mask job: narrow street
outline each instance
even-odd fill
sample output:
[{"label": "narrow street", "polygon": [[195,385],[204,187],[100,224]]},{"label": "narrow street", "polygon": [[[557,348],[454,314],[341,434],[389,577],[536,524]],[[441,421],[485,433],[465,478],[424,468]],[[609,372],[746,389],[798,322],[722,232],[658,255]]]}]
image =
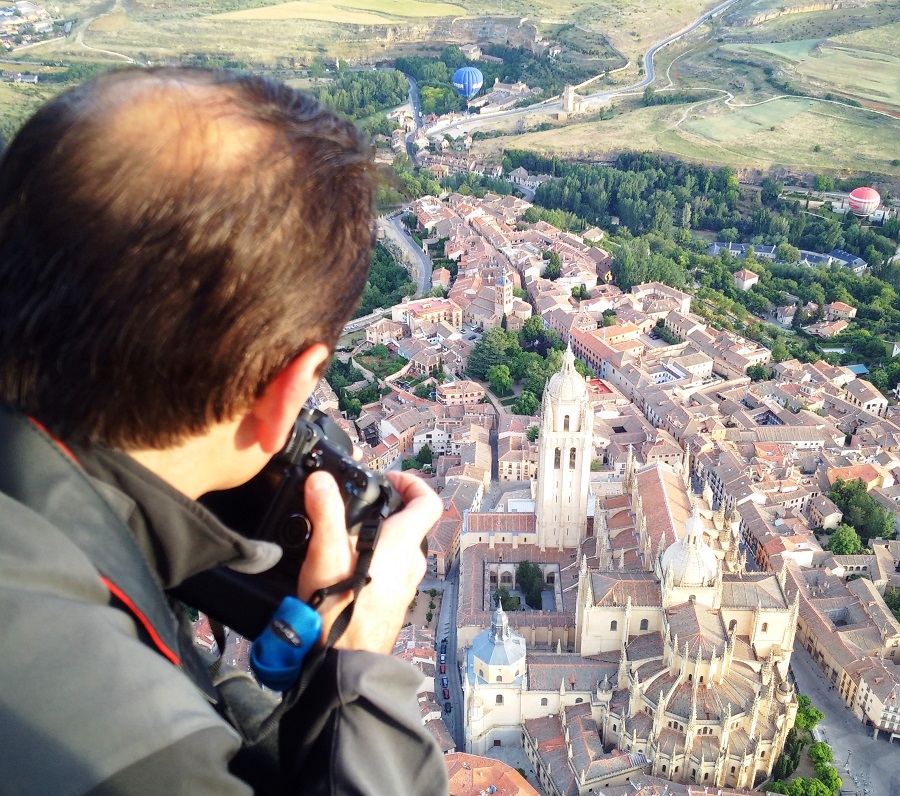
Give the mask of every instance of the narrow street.
[{"label": "narrow street", "polygon": [[378,228],[384,232],[386,240],[390,241],[391,247],[401,253],[402,259],[400,263],[410,271],[410,276],[417,285],[416,297],[424,296],[430,290],[432,285],[431,281],[432,265],[430,258],[417,246],[400,220],[394,215],[378,218]]},{"label": "narrow street", "polygon": [[445,701],[441,693],[440,678],[447,677],[449,685],[451,713],[444,713],[444,721],[455,741],[459,751],[465,751],[465,740],[463,724],[463,700],[461,666],[459,657],[461,652],[457,650],[457,634],[455,621],[458,605],[459,565],[455,561],[443,582],[429,577],[420,588],[425,589],[433,587],[440,589],[443,593],[438,619],[435,625],[436,652],[439,660],[442,639],[447,638],[446,667],[446,674],[437,673],[436,697],[439,703],[443,705]]},{"label": "narrow street", "polygon": [[854,787],[861,796],[887,796],[900,793],[900,747],[889,742],[883,735],[881,739],[870,738],[871,729],[857,719],[846,705],[804,648],[797,641],[791,660],[791,667],[799,692],[809,697],[814,705],[826,714],[816,729],[821,731],[823,740],[831,746],[834,754],[834,763],[846,787]]}]

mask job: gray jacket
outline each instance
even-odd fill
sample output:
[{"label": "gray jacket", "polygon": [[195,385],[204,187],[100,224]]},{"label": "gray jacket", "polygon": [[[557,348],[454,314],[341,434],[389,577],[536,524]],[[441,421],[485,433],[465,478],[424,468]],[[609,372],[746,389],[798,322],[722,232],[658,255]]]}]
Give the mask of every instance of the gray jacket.
[{"label": "gray jacket", "polygon": [[[266,695],[245,677],[233,677],[214,685],[192,644],[188,628],[160,594],[192,574],[223,563],[252,573],[272,564],[271,551],[230,531],[204,510],[124,455],[105,450],[75,450],[72,458],[25,418],[0,408],[0,794],[191,794],[302,793],[436,796],[447,792],[446,771],[438,748],[421,724],[414,693],[421,678],[410,665],[390,657],[361,652],[330,652],[304,695],[292,695],[274,734],[264,743],[254,744],[253,728],[269,705]],[[152,577],[138,580],[125,575],[142,565]],[[258,714],[242,721],[239,713]],[[295,747],[306,751],[294,760]]]}]

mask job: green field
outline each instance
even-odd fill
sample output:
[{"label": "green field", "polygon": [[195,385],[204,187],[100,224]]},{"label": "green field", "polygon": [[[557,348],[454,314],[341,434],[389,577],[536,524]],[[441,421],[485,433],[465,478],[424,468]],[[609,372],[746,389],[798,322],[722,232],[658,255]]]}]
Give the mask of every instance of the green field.
[{"label": "green field", "polygon": [[834,43],[881,53],[896,54],[900,45],[900,22],[838,36],[831,39]]},{"label": "green field", "polygon": [[758,57],[761,53],[774,56],[781,61],[789,63],[795,72],[811,84],[852,96],[877,102],[900,106],[900,58],[884,53],[839,46],[814,40],[801,40],[793,42],[745,45],[726,45],[724,50]]},{"label": "green field", "polygon": [[748,108],[734,110],[716,115],[699,116],[684,123],[683,128],[712,141],[729,144],[750,139],[758,134],[769,137],[778,131],[778,126],[810,110],[814,103],[808,100],[776,100]]},{"label": "green field", "polygon": [[378,25],[390,20],[432,17],[454,17],[467,16],[463,6],[440,2],[422,2],[418,0],[352,0],[338,4],[308,0],[280,4],[231,12],[218,15],[219,19],[250,21],[255,20],[314,20],[327,22],[369,25]]},{"label": "green field", "polygon": [[898,151],[898,126],[896,121],[864,111],[799,98],[777,100],[749,108],[730,108],[721,101],[693,107],[679,106],[660,106],[636,109],[618,114],[610,120],[575,123],[549,131],[512,135],[478,142],[472,147],[475,153],[495,154],[504,148],[529,149],[573,158],[600,159],[629,150],[645,150],[703,163],[764,170],[776,168],[798,173],[825,173],[870,172],[900,176],[900,168],[891,164]]}]

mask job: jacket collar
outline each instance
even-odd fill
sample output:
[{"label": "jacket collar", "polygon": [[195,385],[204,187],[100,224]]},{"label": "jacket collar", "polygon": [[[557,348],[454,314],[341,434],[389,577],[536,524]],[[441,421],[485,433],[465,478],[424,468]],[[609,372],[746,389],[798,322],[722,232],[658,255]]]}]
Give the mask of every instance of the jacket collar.
[{"label": "jacket collar", "polygon": [[176,587],[190,576],[217,566],[225,566],[240,572],[253,574],[269,570],[281,558],[281,548],[275,544],[249,539],[227,528],[208,510],[173,487],[125,453],[98,446],[85,447],[72,445],[71,450],[108,504],[130,528],[139,547],[166,590]]}]

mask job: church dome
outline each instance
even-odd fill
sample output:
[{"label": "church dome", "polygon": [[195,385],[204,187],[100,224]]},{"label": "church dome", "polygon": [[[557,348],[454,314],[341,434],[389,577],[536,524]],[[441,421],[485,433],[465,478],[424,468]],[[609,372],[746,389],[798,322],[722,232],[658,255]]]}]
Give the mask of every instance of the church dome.
[{"label": "church dome", "polygon": [[570,346],[563,355],[562,368],[550,378],[547,389],[552,399],[557,402],[574,402],[582,399],[586,391],[586,381],[575,369],[575,358]]},{"label": "church dome", "polygon": [[474,658],[478,661],[492,667],[496,666],[505,667],[524,661],[526,654],[525,638],[510,629],[507,615],[499,604],[493,615],[491,628],[480,633],[473,641],[471,652]]},{"label": "church dome", "polygon": [[703,526],[699,514],[698,506],[695,502],[692,514],[685,523],[684,533],[682,537],[666,549],[663,555],[662,566],[665,575],[671,567],[674,584],[678,586],[706,586],[716,577],[719,565],[714,552],[703,540]]}]

